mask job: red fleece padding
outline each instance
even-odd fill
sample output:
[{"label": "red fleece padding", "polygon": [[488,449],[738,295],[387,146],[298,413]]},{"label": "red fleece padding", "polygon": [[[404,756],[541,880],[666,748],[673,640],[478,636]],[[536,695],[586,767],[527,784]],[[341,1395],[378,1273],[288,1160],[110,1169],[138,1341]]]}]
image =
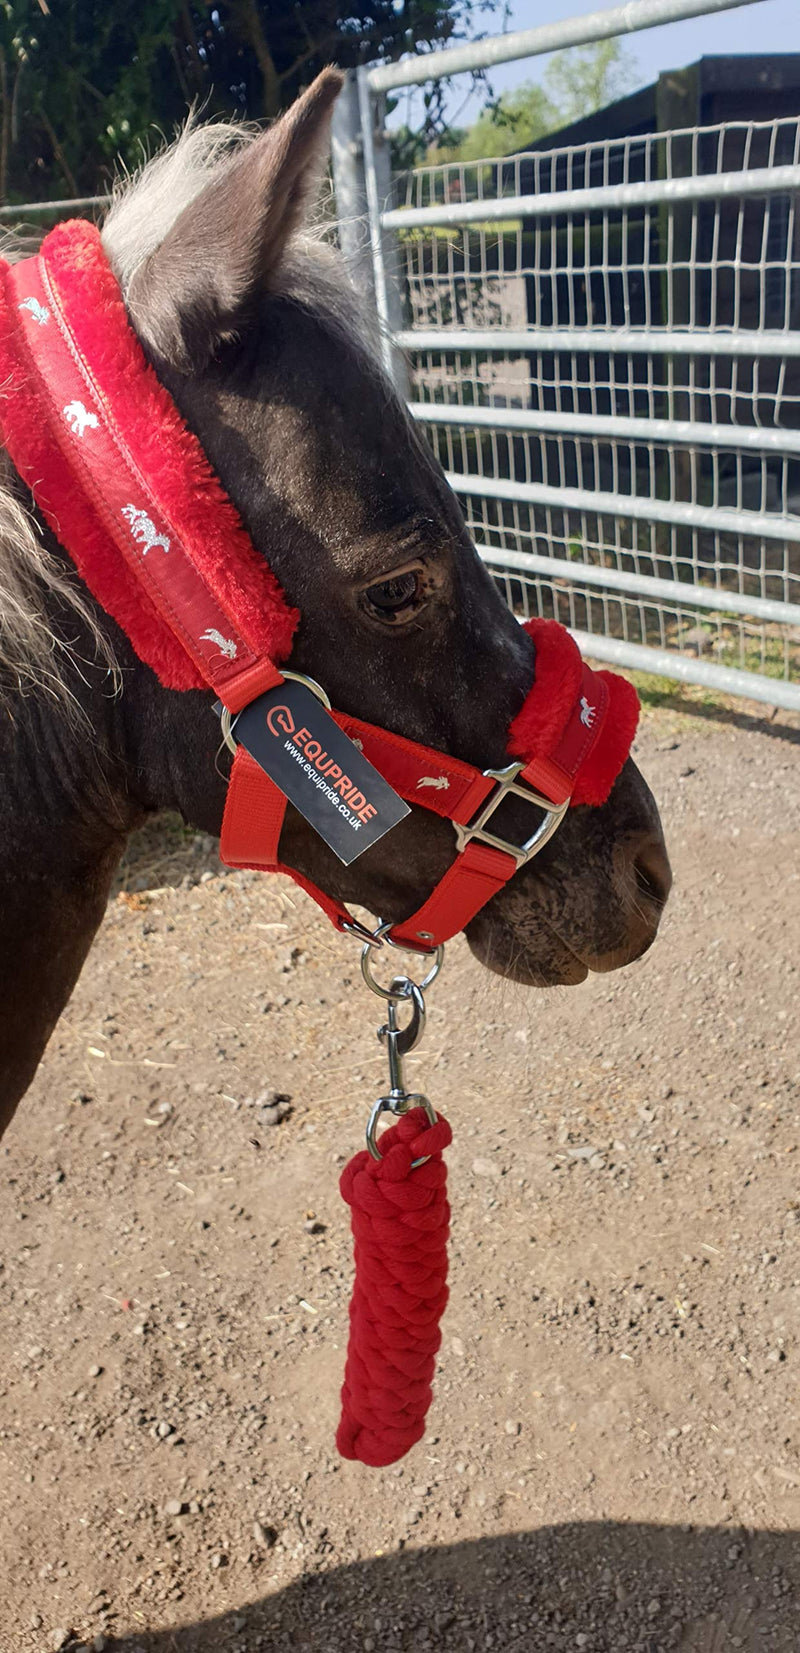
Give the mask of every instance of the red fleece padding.
[{"label": "red fleece padding", "polygon": [[[535,618],[524,623],[536,649],[535,685],[509,729],[508,750],[514,757],[547,758],[554,756],[581,692],[582,662],[578,646],[563,626],[554,620]],[[615,673],[603,671],[594,674],[606,684],[610,695],[607,712],[594,743],[580,767],[571,798],[572,805],[584,804],[599,805],[606,799],[629,754],[639,719],[639,698],[632,684]]]},{"label": "red fleece padding", "polygon": [[[123,434],[133,440],[138,461],[211,591],[237,616],[240,631],[255,654],[278,662],[288,657],[299,614],[288,605],[278,581],[251,542],[234,507],[181,414],[147,362],[124,308],[121,292],[95,226],[76,220],[59,224],[43,241],[40,254],[78,349]],[[115,545],[86,494],[78,486],[53,429],[54,408],[28,348],[16,301],[6,296],[0,310],[0,419],[8,451],[57,537],[69,551],[89,589],[125,632],[139,657],[152,667],[165,687],[176,689],[205,688],[206,682]],[[0,265],[0,277],[5,288],[9,266]],[[36,337],[37,354],[47,341]]]}]

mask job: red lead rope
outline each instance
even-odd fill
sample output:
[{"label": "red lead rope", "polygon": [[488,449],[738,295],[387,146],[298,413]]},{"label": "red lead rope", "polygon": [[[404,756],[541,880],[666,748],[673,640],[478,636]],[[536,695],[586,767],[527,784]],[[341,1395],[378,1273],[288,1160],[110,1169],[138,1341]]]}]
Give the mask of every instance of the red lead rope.
[{"label": "red lead rope", "polygon": [[[342,1456],[377,1468],[399,1460],[423,1436],[441,1335],[439,1324],[447,1302],[447,1247],[450,1213],[446,1192],[446,1169],[441,1153],[451,1142],[451,1129],[441,1115],[432,1127],[423,1108],[414,1108],[380,1138],[381,1158],[376,1161],[365,1149],[353,1157],[341,1177],[340,1190],[351,1208],[356,1274],[350,1310],[350,1332],[337,1445]],[[425,1155],[425,1163],[411,1167]]]}]

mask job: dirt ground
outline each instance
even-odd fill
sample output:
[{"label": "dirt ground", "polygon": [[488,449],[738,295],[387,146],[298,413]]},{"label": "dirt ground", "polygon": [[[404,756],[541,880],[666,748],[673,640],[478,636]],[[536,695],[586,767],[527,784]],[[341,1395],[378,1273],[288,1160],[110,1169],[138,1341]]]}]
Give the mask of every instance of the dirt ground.
[{"label": "dirt ground", "polygon": [[[165,823],[135,843],[82,980],[0,1155],[0,1649],[5,1653],[103,1647],[125,1653],[390,1653],[409,1649],[722,1653],[800,1647],[800,1183],[798,1002],[800,730],[749,709],[683,711],[669,700],[645,716],[637,754],[661,804],[677,879],[658,945],[632,969],[567,990],[526,993],[487,976],[458,942],[431,997],[428,1035],[409,1071],[453,1122],[451,1296],[428,1435],[400,1466],[380,1473],[339,1461],[334,1444],[351,1271],[348,1217],[336,1184],[385,1076],[375,1032],[381,1009],[361,985],[355,945],[335,938],[305,899],[272,879],[220,872],[214,845]],[[270,1089],[291,1101],[279,1124],[257,1099]]]}]

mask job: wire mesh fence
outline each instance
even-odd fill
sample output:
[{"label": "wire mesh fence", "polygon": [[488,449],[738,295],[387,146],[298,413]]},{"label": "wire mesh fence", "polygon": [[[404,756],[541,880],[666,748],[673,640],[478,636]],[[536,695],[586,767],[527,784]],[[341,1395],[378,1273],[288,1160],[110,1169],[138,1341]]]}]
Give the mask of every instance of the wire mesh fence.
[{"label": "wire mesh fence", "polygon": [[476,541],[516,610],[554,614],[582,633],[701,660],[772,680],[775,697],[800,704],[800,245],[796,207],[800,178],[800,121],[788,119],[644,135],[521,154],[505,160],[420,167],[397,178],[383,223],[397,235],[408,324],[398,337],[411,362],[411,406],[461,497]]}]

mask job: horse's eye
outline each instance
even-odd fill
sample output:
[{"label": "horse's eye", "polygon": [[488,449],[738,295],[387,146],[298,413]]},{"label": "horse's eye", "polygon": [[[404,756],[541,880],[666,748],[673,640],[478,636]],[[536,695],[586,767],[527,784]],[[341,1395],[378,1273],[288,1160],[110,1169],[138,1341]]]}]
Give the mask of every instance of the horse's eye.
[{"label": "horse's eye", "polygon": [[370,586],[363,593],[370,607],[381,616],[389,618],[394,617],[413,604],[419,595],[420,581],[418,570],[410,570]]}]

